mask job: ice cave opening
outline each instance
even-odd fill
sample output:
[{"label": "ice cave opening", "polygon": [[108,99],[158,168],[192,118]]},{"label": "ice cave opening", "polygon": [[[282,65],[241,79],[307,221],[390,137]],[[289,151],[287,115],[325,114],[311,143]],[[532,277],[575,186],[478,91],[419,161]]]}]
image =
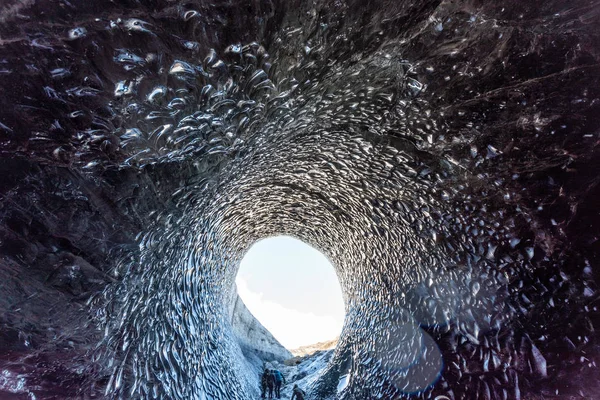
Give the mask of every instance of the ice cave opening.
[{"label": "ice cave opening", "polygon": [[264,325],[285,348],[302,353],[301,346],[312,346],[316,349],[332,349],[342,330],[345,314],[342,291],[334,268],[326,256],[306,243],[289,236],[276,236],[263,239],[253,244],[242,259],[236,280],[239,297],[257,320]]}]

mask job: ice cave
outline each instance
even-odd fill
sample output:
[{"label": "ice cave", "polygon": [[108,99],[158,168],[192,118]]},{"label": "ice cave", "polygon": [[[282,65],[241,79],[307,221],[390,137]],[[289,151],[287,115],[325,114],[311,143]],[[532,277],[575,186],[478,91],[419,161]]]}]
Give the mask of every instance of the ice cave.
[{"label": "ice cave", "polygon": [[294,237],[321,251],[334,265],[343,293],[346,315],[338,345],[305,388],[309,399],[539,400],[600,398],[600,311],[600,1],[590,0],[2,0],[0,10],[0,399],[157,399],[240,400],[260,398],[257,371],[265,358],[287,357],[286,351],[239,301],[234,280],[242,257],[256,241],[279,234]]}]

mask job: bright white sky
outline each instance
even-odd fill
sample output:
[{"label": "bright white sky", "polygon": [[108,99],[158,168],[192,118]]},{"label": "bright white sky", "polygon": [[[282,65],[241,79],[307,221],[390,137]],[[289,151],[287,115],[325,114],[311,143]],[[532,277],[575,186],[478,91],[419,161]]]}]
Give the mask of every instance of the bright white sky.
[{"label": "bright white sky", "polygon": [[262,240],[254,244],[242,260],[236,281],[239,295],[253,315],[288,349],[333,339],[341,333],[345,313],[341,290],[334,268],[323,254],[301,241],[287,236],[279,236]]}]

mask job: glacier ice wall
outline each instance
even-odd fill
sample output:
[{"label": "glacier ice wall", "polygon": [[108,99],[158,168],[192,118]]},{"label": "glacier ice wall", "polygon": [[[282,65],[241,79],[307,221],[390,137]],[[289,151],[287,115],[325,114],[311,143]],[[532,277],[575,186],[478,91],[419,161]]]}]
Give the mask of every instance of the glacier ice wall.
[{"label": "glacier ice wall", "polygon": [[257,375],[262,375],[264,362],[282,362],[293,357],[292,353],[284,347],[279,342],[254,316],[248,309],[236,291],[232,291],[232,296],[234,296],[234,300],[230,302],[231,306],[230,313],[231,326],[237,341],[241,348],[244,355],[251,363],[255,365]]},{"label": "glacier ice wall", "polygon": [[600,57],[600,7],[597,1],[509,1],[297,0],[149,1],[9,0],[0,5],[0,249],[0,396],[19,398],[92,398],[247,399],[257,395],[257,379],[231,325],[235,275],[242,256],[254,241],[277,234],[293,235],[320,250],[333,261],[344,293],[346,321],[334,358],[309,390],[313,398],[368,399],[374,398],[489,399],[593,398],[600,391],[598,367],[599,187]]}]

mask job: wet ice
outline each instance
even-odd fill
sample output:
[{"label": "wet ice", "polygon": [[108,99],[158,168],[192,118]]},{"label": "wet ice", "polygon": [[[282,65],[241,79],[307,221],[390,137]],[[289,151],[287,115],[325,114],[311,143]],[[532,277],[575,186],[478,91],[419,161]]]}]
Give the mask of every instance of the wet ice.
[{"label": "wet ice", "polygon": [[313,398],[515,398],[592,395],[597,392],[597,198],[598,87],[596,4],[571,5],[559,0],[540,6],[525,2],[476,4],[340,1],[290,4],[261,2],[246,5],[156,2],[153,6],[106,3],[73,5],[14,1],[0,12],[0,63],[2,154],[2,343],[0,392],[38,396],[133,398],[248,398],[258,391],[254,368],[232,331],[229,312],[237,268],[244,253],[256,240],[277,234],[296,236],[326,254],[336,267],[345,298],[347,318],[339,344],[329,363],[309,382]]}]

